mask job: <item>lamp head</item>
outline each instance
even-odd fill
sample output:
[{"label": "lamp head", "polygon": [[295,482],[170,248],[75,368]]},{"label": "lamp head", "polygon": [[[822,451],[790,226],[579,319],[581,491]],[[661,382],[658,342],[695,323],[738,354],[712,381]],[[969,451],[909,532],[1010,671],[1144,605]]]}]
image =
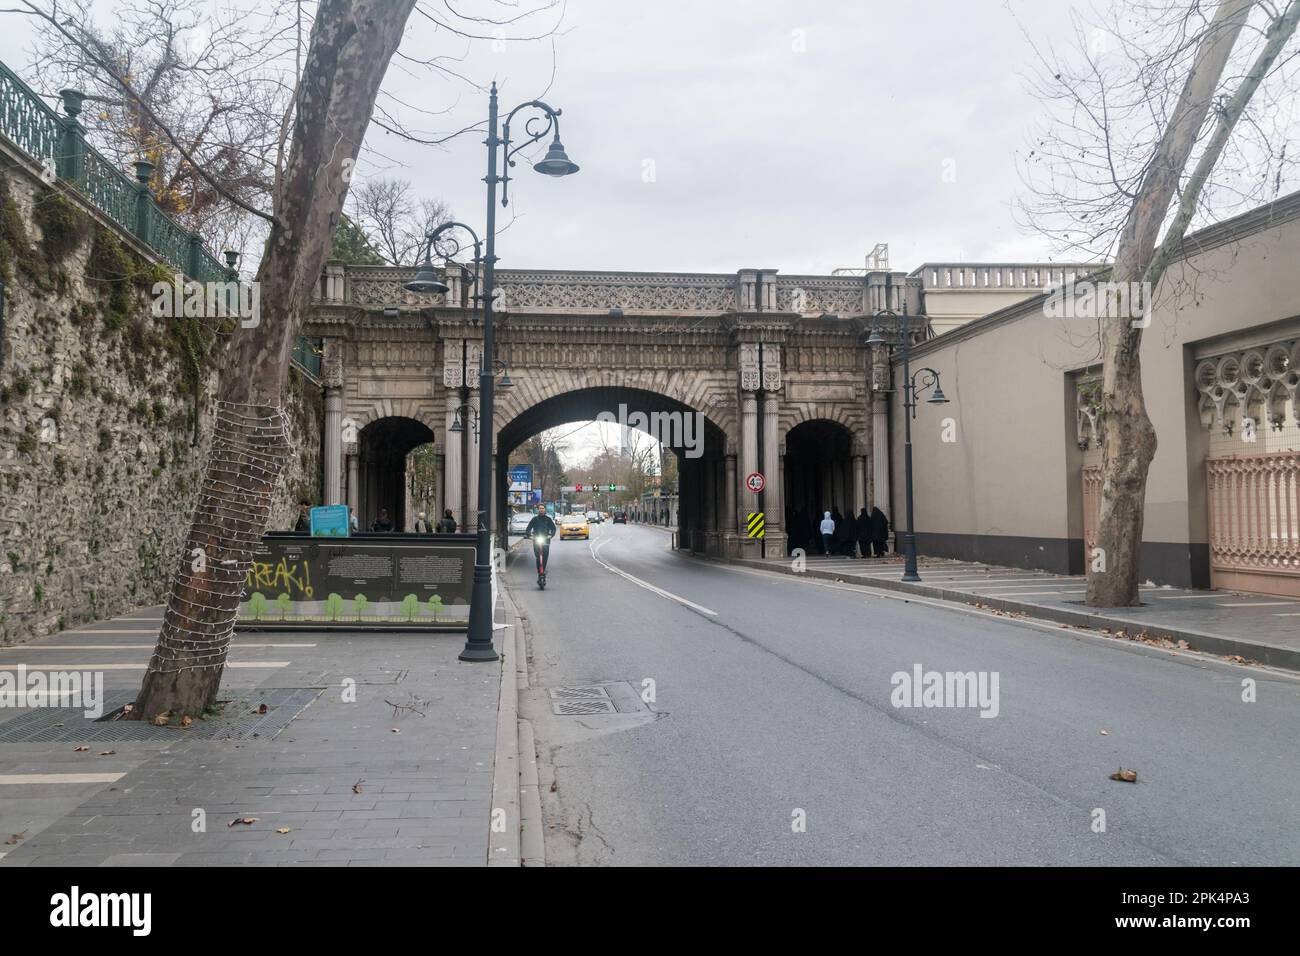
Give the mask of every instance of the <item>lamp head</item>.
[{"label": "lamp head", "polygon": [[569,159],[557,134],[550,146],[545,157],[533,166],[536,171],[554,177],[566,176],[575,173],[579,170],[578,165]]},{"label": "lamp head", "polygon": [[415,277],[403,285],[405,290],[416,293],[424,293],[439,294],[449,292],[449,287],[440,280],[431,262],[427,260],[418,267]]},{"label": "lamp head", "polygon": [[949,399],[944,394],[940,385],[936,382],[935,388],[933,393],[927,401],[928,404],[940,405],[949,403]]}]

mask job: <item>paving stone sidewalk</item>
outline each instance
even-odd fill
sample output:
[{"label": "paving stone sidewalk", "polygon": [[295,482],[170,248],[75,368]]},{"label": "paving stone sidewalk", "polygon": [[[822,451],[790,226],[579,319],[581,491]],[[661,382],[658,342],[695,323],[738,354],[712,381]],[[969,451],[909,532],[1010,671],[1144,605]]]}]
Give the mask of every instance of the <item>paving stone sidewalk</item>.
[{"label": "paving stone sidewalk", "polygon": [[[803,573],[828,580],[839,580],[1023,614],[1056,622],[1156,640],[1185,641],[1189,649],[1229,656],[1300,671],[1300,600],[1233,592],[1140,587],[1141,607],[1117,609],[1094,609],[1084,606],[1086,578],[946,559],[921,558],[918,563],[920,583],[901,582],[903,563],[901,556],[868,559],[809,555]],[[734,561],[741,565],[795,573],[791,558]]]},{"label": "paving stone sidewalk", "polygon": [[[236,739],[201,739],[185,730],[129,724],[122,740],[13,742],[17,720],[40,720],[32,708],[0,710],[0,866],[59,865],[487,865],[501,665],[460,663],[464,634],[239,632],[233,645],[219,698],[247,703],[280,688],[313,688],[284,707],[310,702],[277,734],[271,720],[264,735]],[[139,685],[162,614],[157,608],[0,649],[0,671],[27,667],[93,670],[98,665],[129,665],[104,671],[106,694],[118,691],[125,700]],[[82,725],[81,712],[64,709],[64,727],[45,732],[66,735]],[[355,702],[347,701],[346,680],[355,681]]]}]

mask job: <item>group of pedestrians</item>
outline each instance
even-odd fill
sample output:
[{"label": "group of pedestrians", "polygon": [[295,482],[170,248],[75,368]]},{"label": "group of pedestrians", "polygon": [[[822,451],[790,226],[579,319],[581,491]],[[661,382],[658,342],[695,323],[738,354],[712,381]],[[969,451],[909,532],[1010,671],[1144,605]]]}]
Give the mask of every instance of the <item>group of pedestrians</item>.
[{"label": "group of pedestrians", "polygon": [[[442,518],[435,525],[431,525],[425,512],[419,513],[414,524],[414,533],[420,534],[439,533],[456,533],[457,525],[451,509],[446,509]],[[307,499],[301,499],[298,516],[293,529],[294,533],[311,534],[311,502]],[[394,524],[387,508],[381,508],[378,517],[371,523],[369,531],[376,533],[391,533],[394,529]],[[358,532],[358,523],[355,513],[350,511],[349,517],[352,532]]]},{"label": "group of pedestrians", "polygon": [[869,511],[864,506],[855,518],[850,511],[848,516],[843,515],[838,508],[823,512],[819,521],[801,507],[787,514],[788,540],[791,551],[799,547],[806,552],[818,551],[827,555],[839,555],[847,557],[883,557],[887,552],[890,527],[887,517],[879,507],[874,507]]}]

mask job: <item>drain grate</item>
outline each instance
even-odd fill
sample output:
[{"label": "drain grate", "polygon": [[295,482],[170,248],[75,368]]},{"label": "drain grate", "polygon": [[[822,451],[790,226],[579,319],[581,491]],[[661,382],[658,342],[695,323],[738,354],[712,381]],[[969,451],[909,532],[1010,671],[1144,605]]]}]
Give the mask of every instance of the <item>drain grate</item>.
[{"label": "drain grate", "polygon": [[[195,722],[190,728],[158,727],[146,721],[114,721],[105,719],[136,698],[135,691],[117,691],[104,693],[104,718],[89,719],[77,708],[40,708],[17,716],[0,725],[0,743],[127,741],[172,741],[183,738],[214,739],[248,739],[252,737],[271,738],[281,731],[321,693],[321,688],[259,688],[241,691],[231,690],[220,698],[226,703],[221,714]],[[266,714],[257,713],[262,704],[267,707]]]},{"label": "drain grate", "polygon": [[550,697],[555,700],[605,699],[609,699],[609,694],[604,687],[596,685],[556,688],[549,690]]},{"label": "drain grate", "polygon": [[552,707],[555,714],[565,716],[570,716],[617,713],[614,702],[607,698],[601,699],[563,700],[553,702]]}]

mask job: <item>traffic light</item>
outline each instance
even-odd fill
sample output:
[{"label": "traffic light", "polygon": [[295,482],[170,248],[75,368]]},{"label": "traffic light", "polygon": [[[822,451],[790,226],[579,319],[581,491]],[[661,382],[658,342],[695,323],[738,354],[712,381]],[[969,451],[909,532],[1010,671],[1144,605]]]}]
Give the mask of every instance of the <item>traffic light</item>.
[{"label": "traffic light", "polygon": [[608,491],[612,493],[616,491],[616,484],[611,482],[608,486]]},{"label": "traffic light", "polygon": [[575,490],[577,493],[581,493],[585,487],[581,484],[575,484]]}]

